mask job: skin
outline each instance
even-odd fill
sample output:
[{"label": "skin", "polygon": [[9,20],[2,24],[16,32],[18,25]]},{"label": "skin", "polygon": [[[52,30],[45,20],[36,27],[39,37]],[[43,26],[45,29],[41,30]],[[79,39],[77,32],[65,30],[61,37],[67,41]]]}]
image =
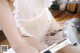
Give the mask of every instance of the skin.
[{"label": "skin", "polygon": [[15,51],[17,53],[39,53],[37,49],[31,46],[21,37],[19,32],[16,26],[15,20],[14,20],[12,12],[8,3],[7,0],[0,0],[0,25],[2,28],[6,36],[12,47]]},{"label": "skin", "polygon": [[73,46],[69,45],[63,48],[57,52],[55,53],[80,53],[80,45],[76,46]]},{"label": "skin", "polygon": [[[39,53],[38,49],[39,50],[41,50],[41,51],[46,48],[49,46],[44,45],[46,44],[40,43],[41,42],[31,37],[22,37],[17,28],[16,25],[12,11],[13,9],[11,1],[7,2],[7,0],[0,0],[0,25],[2,28],[8,40],[11,45],[11,46],[15,51],[17,53]],[[53,22],[54,25],[56,23],[55,19],[52,18]],[[57,28],[59,29],[62,27]],[[37,41],[37,45],[36,43]]]}]

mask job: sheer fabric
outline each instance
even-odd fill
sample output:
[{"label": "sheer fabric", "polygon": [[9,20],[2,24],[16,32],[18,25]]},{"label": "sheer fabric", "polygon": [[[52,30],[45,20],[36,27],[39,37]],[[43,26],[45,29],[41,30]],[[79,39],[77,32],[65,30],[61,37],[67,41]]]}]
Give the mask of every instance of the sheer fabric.
[{"label": "sheer fabric", "polygon": [[52,3],[52,1],[50,0],[14,0],[14,8],[15,6],[14,12],[13,10],[14,15],[17,25],[18,29],[19,27],[20,32],[26,36],[31,36],[43,41],[43,39],[49,28],[51,23],[51,18],[52,16],[48,9],[48,8]]}]

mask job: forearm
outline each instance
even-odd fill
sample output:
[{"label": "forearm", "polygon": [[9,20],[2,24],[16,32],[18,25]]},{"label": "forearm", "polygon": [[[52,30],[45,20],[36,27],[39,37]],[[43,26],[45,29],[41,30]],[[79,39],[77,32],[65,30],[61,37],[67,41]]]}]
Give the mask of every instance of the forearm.
[{"label": "forearm", "polygon": [[23,43],[24,44],[25,43],[21,37],[16,26],[16,25],[13,15],[12,11],[11,11],[7,1],[3,0],[5,1],[1,0],[0,1],[0,24],[6,36],[10,43],[13,48],[15,48],[21,44]]}]

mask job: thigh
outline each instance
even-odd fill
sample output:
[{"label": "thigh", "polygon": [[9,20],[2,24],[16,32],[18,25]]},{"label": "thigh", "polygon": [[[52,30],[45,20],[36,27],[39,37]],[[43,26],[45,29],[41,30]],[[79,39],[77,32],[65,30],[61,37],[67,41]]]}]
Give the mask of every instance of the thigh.
[{"label": "thigh", "polygon": [[64,53],[80,53],[80,46],[71,46],[69,45],[65,47],[58,51],[57,53],[61,53],[59,52]]},{"label": "thigh", "polygon": [[48,46],[42,42],[35,38],[31,37],[24,36],[26,37],[24,37],[22,38],[32,46],[36,48],[40,51],[41,51],[47,48]]}]

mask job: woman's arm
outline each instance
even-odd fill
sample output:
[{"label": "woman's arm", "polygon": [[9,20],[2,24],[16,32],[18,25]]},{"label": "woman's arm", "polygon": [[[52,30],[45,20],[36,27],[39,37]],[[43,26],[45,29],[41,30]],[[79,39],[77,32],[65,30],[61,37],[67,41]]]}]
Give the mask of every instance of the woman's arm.
[{"label": "woman's arm", "polygon": [[16,26],[15,20],[14,19],[13,14],[7,1],[8,0],[0,0],[0,24],[5,34],[13,49],[18,53],[38,53],[38,51],[34,48],[30,46],[24,41],[20,35]]}]

